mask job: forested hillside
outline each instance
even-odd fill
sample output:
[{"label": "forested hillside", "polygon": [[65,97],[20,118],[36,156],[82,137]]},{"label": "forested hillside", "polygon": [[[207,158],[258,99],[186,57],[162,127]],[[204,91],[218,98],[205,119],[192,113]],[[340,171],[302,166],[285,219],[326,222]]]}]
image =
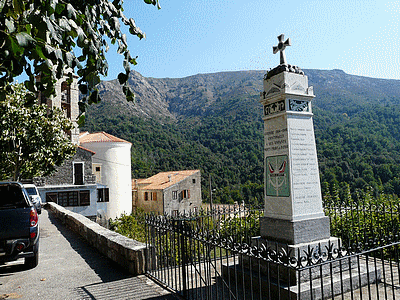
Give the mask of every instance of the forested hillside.
[{"label": "forested hillside", "polygon": [[[197,75],[178,79],[164,79],[146,78],[137,73],[132,72],[129,82],[137,97],[136,104],[126,103],[115,81],[101,83],[100,90],[103,100],[100,104],[90,107],[84,129],[92,131],[106,131],[132,142],[132,174],[134,178],[148,177],[161,171],[184,169],[201,169],[203,180],[203,197],[206,201],[209,196],[209,179],[211,175],[215,200],[225,203],[240,201],[255,203],[262,201],[263,165],[262,161],[263,135],[262,107],[258,101],[265,71],[244,71]],[[349,184],[352,191],[372,186],[375,193],[382,192],[400,194],[400,81],[368,78],[350,75],[338,70],[304,70],[317,96],[313,103],[318,156],[324,192],[330,187]]]}]

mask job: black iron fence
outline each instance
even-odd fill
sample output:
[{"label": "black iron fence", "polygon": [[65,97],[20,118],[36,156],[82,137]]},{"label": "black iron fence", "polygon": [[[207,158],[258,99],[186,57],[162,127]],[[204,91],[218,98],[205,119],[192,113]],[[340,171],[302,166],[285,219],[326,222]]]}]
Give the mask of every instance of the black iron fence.
[{"label": "black iron fence", "polygon": [[148,274],[187,299],[400,299],[399,260],[400,251],[398,230],[399,212],[398,204],[394,203],[383,205],[360,203],[342,203],[333,205],[326,205],[325,212],[331,219],[331,232],[335,238],[310,245],[289,246],[259,238],[259,217],[263,215],[262,211],[249,209],[243,206],[234,206],[188,214],[176,217],[150,215],[146,217],[146,236],[150,254],[147,260]]}]

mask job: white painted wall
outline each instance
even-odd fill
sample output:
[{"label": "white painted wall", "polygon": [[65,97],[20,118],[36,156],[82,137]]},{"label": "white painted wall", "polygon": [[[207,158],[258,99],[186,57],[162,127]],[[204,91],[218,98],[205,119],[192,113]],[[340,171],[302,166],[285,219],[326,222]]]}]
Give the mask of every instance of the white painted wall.
[{"label": "white painted wall", "polygon": [[43,204],[46,203],[46,193],[70,192],[73,191],[90,190],[90,206],[73,206],[65,207],[65,209],[81,214],[85,216],[96,216],[97,210],[105,208],[105,203],[97,202],[97,187],[94,183],[90,185],[79,186],[75,185],[64,185],[42,186],[44,187],[38,186],[37,188]]},{"label": "white painted wall", "polygon": [[108,218],[114,218],[119,217],[122,213],[131,214],[132,210],[131,161],[131,144],[127,142],[89,142],[85,143],[81,143],[81,146],[93,151],[96,153],[92,158],[92,163],[101,164],[101,183],[109,188],[109,202],[105,203],[107,207],[106,212]]}]

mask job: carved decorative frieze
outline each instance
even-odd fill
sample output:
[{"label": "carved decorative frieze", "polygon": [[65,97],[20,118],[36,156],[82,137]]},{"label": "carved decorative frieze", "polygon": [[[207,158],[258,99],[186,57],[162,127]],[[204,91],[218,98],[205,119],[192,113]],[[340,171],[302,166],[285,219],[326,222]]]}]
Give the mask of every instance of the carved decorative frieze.
[{"label": "carved decorative frieze", "polygon": [[264,106],[264,116],[269,116],[280,112],[285,111],[285,100],[282,100],[275,102]]},{"label": "carved decorative frieze", "polygon": [[310,111],[309,106],[309,101],[303,100],[299,100],[289,99],[289,109],[290,111],[303,112],[308,112]]}]

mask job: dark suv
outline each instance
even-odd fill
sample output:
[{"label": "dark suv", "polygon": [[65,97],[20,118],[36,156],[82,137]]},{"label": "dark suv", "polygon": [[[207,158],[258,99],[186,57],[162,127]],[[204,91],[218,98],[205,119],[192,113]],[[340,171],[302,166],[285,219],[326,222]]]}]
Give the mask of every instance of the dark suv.
[{"label": "dark suv", "polygon": [[39,235],[38,216],[36,210],[31,202],[27,193],[22,184],[15,182],[4,182],[0,184],[0,264],[10,261],[16,260],[20,258],[25,258],[25,265],[29,268],[36,267],[38,263],[39,249]]}]

